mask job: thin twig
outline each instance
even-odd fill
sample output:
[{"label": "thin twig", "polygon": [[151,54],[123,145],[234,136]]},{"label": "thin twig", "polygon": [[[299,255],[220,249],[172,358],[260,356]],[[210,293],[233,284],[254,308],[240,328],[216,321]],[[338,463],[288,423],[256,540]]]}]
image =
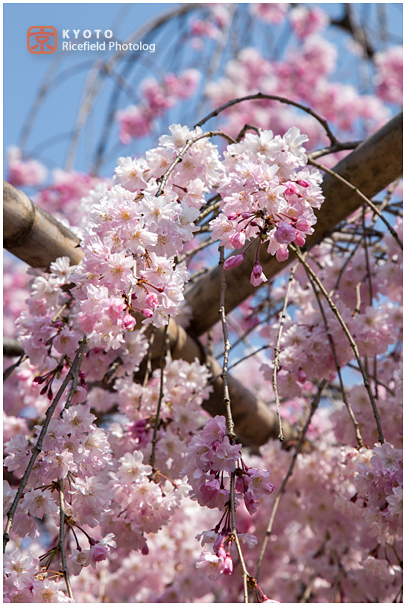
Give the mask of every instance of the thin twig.
[{"label": "thin twig", "polygon": [[341,151],[350,150],[354,149],[363,142],[361,141],[350,141],[348,142],[338,143],[329,147],[323,148],[307,154],[308,160],[314,160],[319,157],[320,157]]},{"label": "thin twig", "polygon": [[193,249],[178,257],[177,262],[178,264],[187,259],[190,261],[192,258],[194,256],[200,251],[215,243],[216,241],[211,239],[211,237],[209,237],[194,248]]},{"label": "thin twig", "polygon": [[196,219],[195,222],[196,226],[198,224],[207,216],[213,211],[218,209],[220,204],[221,198],[220,194],[215,195],[212,199],[208,201],[208,206],[203,207],[202,211]]},{"label": "thin twig", "polygon": [[[348,398],[344,385],[336,348],[334,342],[329,326],[327,318],[315,284],[309,273],[308,274],[309,280],[316,298],[318,304],[325,328],[327,337],[332,351],[340,386],[341,394],[354,428],[357,444],[357,448],[360,449],[364,446],[362,437],[360,431],[360,427],[350,404]],[[308,269],[305,267],[306,273]]]},{"label": "thin twig", "polygon": [[6,381],[16,368],[20,366],[22,362],[26,360],[29,357],[23,352],[20,356],[18,360],[4,371],[3,374],[3,382]]},{"label": "thin twig", "polygon": [[236,528],[235,509],[236,511],[235,496],[235,477],[234,473],[231,473],[230,480],[230,503],[231,523],[232,529],[231,533],[233,537],[236,546],[240,564],[242,569],[243,582],[244,598],[244,603],[248,603],[248,579],[250,576],[247,570],[241,547],[238,536],[238,532]]},{"label": "thin twig", "polygon": [[30,475],[36,460],[42,449],[42,445],[50,422],[54,412],[67,386],[74,376],[78,364],[87,345],[87,338],[85,334],[80,342],[78,350],[73,362],[66,376],[53,401],[46,412],[45,419],[41,431],[27,467],[22,479],[12,504],[7,514],[7,522],[3,538],[3,554],[10,539],[10,532],[13,520],[19,501],[26,486]]},{"label": "thin twig", "polygon": [[228,369],[229,370],[233,369],[235,367],[241,363],[263,351],[270,348],[272,346],[269,344],[267,344],[253,351],[242,358],[233,363]]},{"label": "thin twig", "polygon": [[[225,297],[226,285],[224,265],[224,246],[219,246],[220,260],[219,259],[221,287],[220,285],[220,304],[219,313],[223,330],[224,348],[223,368],[221,376],[223,381],[223,400],[226,411],[226,418],[227,434],[231,443],[235,442],[234,422],[232,417],[230,396],[229,394],[227,377],[228,371],[228,358],[231,347],[229,339],[225,311]],[[244,593],[244,603],[248,603],[248,579],[249,575],[245,563],[237,532],[235,516],[236,503],[235,500],[235,476],[233,472],[230,475],[230,506],[232,530],[232,535],[236,546],[239,559],[242,570]]]},{"label": "thin twig", "polygon": [[319,404],[323,390],[328,381],[322,380],[315,395],[312,400],[309,414],[294,453],[287,473],[278,492],[272,510],[271,514],[258,561],[256,573],[256,577],[258,580],[268,540],[271,534],[276,512],[283,494],[284,494],[287,482],[292,474],[297,458],[304,441],[313,416]]},{"label": "thin twig", "polygon": [[325,172],[331,176],[335,178],[344,184],[361,198],[374,213],[380,218],[387,228],[401,249],[403,251],[403,245],[399,238],[398,234],[396,232],[387,220],[382,214],[372,201],[368,198],[356,187],[336,172],[313,160],[308,158],[308,163],[314,166]]},{"label": "thin twig", "polygon": [[285,322],[289,296],[295,272],[300,263],[298,262],[291,268],[289,280],[287,285],[281,317],[275,349],[275,356],[273,366],[272,384],[273,386],[275,396],[276,410],[279,426],[279,433],[278,437],[281,442],[284,438],[283,433],[283,428],[280,413],[280,402],[277,384],[277,375],[279,368],[280,344],[282,336],[284,325]]},{"label": "thin twig", "polygon": [[262,131],[261,129],[255,126],[246,123],[237,136],[236,141],[237,143],[241,141],[245,135],[248,130],[253,130],[259,136]]},{"label": "thin twig", "polygon": [[220,278],[221,282],[220,291],[220,304],[219,313],[222,325],[224,344],[224,351],[222,375],[223,385],[223,402],[226,410],[227,434],[231,442],[235,440],[234,422],[233,422],[231,410],[231,403],[229,394],[227,377],[228,371],[228,359],[231,346],[228,336],[227,324],[225,314],[225,294],[226,286],[224,264],[224,246],[219,246],[220,259],[219,263],[220,269]]},{"label": "thin twig", "polygon": [[289,250],[293,252],[305,268],[307,272],[312,278],[326,299],[333,313],[339,322],[348,340],[353,351],[362,375],[364,384],[369,397],[378,431],[378,439],[381,444],[385,442],[382,431],[379,413],[376,404],[371,388],[369,379],[361,360],[357,346],[349,330],[337,308],[318,277],[304,259],[298,248],[289,244]]},{"label": "thin twig", "polygon": [[66,410],[71,407],[72,400],[76,392],[77,382],[79,375],[80,369],[83,359],[85,351],[85,345],[83,348],[79,349],[78,353],[75,359],[76,361],[76,365],[75,369],[73,373],[73,378],[71,387],[64,409]]},{"label": "thin twig", "polygon": [[277,101],[281,103],[291,105],[304,111],[316,119],[323,127],[332,145],[339,145],[339,142],[332,132],[326,120],[321,117],[311,109],[301,104],[283,97],[265,94],[260,92],[255,94],[245,96],[228,102],[217,108],[196,124],[195,127],[200,127],[212,118],[217,116],[221,112],[230,107],[245,101],[252,100],[270,100]]},{"label": "thin twig", "polygon": [[59,492],[60,514],[60,518],[59,539],[58,546],[61,556],[62,570],[66,585],[69,597],[73,599],[73,595],[69,577],[69,573],[67,564],[65,547],[64,540],[65,511],[64,497],[63,488],[63,479],[59,479],[58,482]]}]

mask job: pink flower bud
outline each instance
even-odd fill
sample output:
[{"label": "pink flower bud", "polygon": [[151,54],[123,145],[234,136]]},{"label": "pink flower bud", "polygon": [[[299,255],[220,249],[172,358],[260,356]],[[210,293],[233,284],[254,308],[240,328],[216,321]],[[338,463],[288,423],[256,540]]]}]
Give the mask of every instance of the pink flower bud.
[{"label": "pink flower bud", "polygon": [[132,330],[134,327],[136,323],[136,321],[134,317],[129,314],[126,314],[123,319],[122,321],[122,325],[123,329],[128,330]]},{"label": "pink flower bud", "polygon": [[312,229],[310,223],[308,220],[301,218],[302,219],[298,219],[295,225],[296,229],[297,229],[300,231],[307,232],[307,234],[309,229],[313,230]]},{"label": "pink flower bud", "polygon": [[260,264],[258,263],[256,263],[253,268],[252,272],[256,278],[259,278],[261,276],[262,272],[262,268]]},{"label": "pink flower bud", "polygon": [[300,247],[304,245],[305,241],[305,238],[299,231],[294,242],[296,245]]},{"label": "pink flower bud", "polygon": [[298,192],[297,188],[295,184],[290,182],[287,182],[286,184],[286,188],[285,192],[284,192],[286,196],[291,196],[297,194]]},{"label": "pink flower bud", "polygon": [[302,179],[300,180],[298,180],[297,183],[299,185],[302,187],[306,187],[305,188],[309,187],[310,184],[306,181]]},{"label": "pink flower bud", "polygon": [[229,215],[228,215],[227,219],[232,221],[233,220],[237,219],[239,215],[239,214],[234,212]]},{"label": "pink flower bud", "polygon": [[246,238],[245,237],[245,231],[243,230],[235,234],[230,238],[230,242],[235,249],[239,249],[243,247],[245,243]]},{"label": "pink flower bud", "polygon": [[263,273],[261,265],[258,263],[256,263],[253,268],[250,279],[250,283],[255,287],[259,286],[262,282],[266,282],[268,280],[267,279],[264,273]]},{"label": "pink flower bud", "polygon": [[278,262],[282,262],[287,260],[289,256],[289,253],[286,247],[281,247],[277,250],[276,255],[276,260],[277,258]]},{"label": "pink flower bud", "polygon": [[148,555],[149,553],[149,549],[147,544],[146,542],[141,551],[142,555]]},{"label": "pink flower bud", "polygon": [[109,547],[102,545],[96,544],[90,548],[90,551],[91,557],[94,562],[98,562],[106,559],[109,551]]},{"label": "pink flower bud", "polygon": [[147,318],[151,318],[153,316],[153,312],[152,310],[148,308],[145,308],[141,310],[141,313]]},{"label": "pink flower bud", "polygon": [[241,254],[233,256],[232,256],[227,259],[224,264],[224,269],[229,270],[240,265],[243,261],[245,255]]}]

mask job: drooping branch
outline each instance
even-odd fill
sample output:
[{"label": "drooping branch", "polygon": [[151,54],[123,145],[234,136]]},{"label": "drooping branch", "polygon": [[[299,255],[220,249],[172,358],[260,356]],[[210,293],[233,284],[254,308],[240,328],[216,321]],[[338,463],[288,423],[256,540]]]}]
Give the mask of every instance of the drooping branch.
[{"label": "drooping branch", "polygon": [[[334,171],[364,194],[367,198],[371,198],[402,175],[402,160],[403,114],[400,113],[335,166]],[[325,200],[320,210],[316,211],[317,221],[315,231],[306,241],[308,248],[321,242],[334,228],[362,205],[363,201],[357,193],[330,175],[325,175],[322,184]],[[220,285],[219,267],[215,267],[187,291],[185,297],[193,312],[193,318],[190,328],[194,335],[200,336],[218,321],[217,304]],[[230,312],[256,291],[256,287],[250,284],[250,275],[254,264],[255,250],[250,249],[245,256],[244,262],[239,266],[227,272],[226,313]],[[289,262],[281,263],[266,252],[267,244],[260,249],[260,261],[264,272],[268,279],[272,278],[284,268]]]}]

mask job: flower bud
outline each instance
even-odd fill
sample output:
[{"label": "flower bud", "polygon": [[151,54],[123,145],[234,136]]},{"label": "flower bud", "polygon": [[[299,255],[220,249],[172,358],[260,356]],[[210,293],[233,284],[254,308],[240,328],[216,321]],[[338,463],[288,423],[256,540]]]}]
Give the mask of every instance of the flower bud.
[{"label": "flower bud", "polygon": [[153,316],[153,312],[152,310],[148,308],[145,308],[141,310],[141,313],[147,318],[151,318]]},{"label": "flower bud", "polygon": [[243,247],[245,243],[245,231],[243,230],[235,234],[230,238],[230,242],[235,249],[239,249]]},{"label": "flower bud", "polygon": [[282,262],[287,260],[289,256],[289,253],[286,247],[281,247],[277,250],[276,255],[276,260],[277,258],[278,262]]},{"label": "flower bud", "polygon": [[232,256],[227,259],[224,264],[224,269],[229,270],[240,265],[243,262],[245,254],[240,254],[238,255]]},{"label": "flower bud", "polygon": [[300,247],[304,245],[305,241],[305,238],[299,231],[294,241],[295,244]]},{"label": "flower bud", "polygon": [[129,314],[126,314],[123,319],[122,321],[122,325],[123,329],[131,331],[129,330],[131,330],[135,327],[136,321],[134,317]]}]

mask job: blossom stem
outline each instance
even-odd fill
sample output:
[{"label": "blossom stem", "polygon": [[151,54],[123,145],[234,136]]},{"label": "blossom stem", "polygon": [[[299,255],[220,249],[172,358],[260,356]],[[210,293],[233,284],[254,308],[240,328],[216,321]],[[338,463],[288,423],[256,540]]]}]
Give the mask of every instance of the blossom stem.
[{"label": "blossom stem", "polygon": [[298,261],[291,269],[290,275],[286,291],[281,317],[275,349],[275,355],[273,367],[272,383],[275,396],[276,410],[279,426],[279,433],[278,437],[281,442],[284,440],[283,428],[280,413],[280,402],[277,384],[277,375],[279,368],[280,345],[285,321],[290,291],[293,281],[294,275],[299,264]]},{"label": "blossom stem", "polygon": [[231,535],[233,536],[242,570],[243,582],[244,599],[244,603],[248,603],[248,582],[249,574],[246,567],[241,547],[238,536],[238,532],[236,527],[235,512],[236,507],[235,504],[235,474],[231,472],[230,479],[230,503],[231,525],[232,526]]},{"label": "blossom stem", "polygon": [[229,339],[225,311],[225,294],[226,286],[224,264],[224,246],[219,246],[220,258],[220,262],[219,260],[221,283],[220,294],[220,306],[219,313],[221,320],[222,328],[223,332],[224,346],[223,369],[222,373],[223,387],[223,401],[225,406],[226,412],[227,432],[230,442],[234,443],[235,439],[234,423],[232,417],[230,396],[229,393],[227,377],[228,371],[228,359],[231,346]]},{"label": "blossom stem", "polygon": [[[226,410],[226,418],[227,434],[231,443],[235,442],[235,435],[233,417],[232,419],[231,404],[227,381],[228,365],[228,358],[231,345],[228,336],[228,332],[225,311],[225,294],[226,286],[224,264],[224,246],[219,247],[220,258],[219,262],[221,279],[220,298],[220,306],[219,313],[221,320],[223,332],[224,346],[223,369],[222,375],[223,385],[223,399]],[[235,512],[236,508],[235,497],[235,473],[230,473],[230,510],[232,531],[231,532],[235,542],[240,563],[242,570],[244,593],[244,603],[248,603],[248,585],[247,581],[249,576],[246,567],[240,543],[239,544],[238,532],[236,527]]]},{"label": "blossom stem", "polygon": [[333,355],[340,386],[342,397],[354,428],[358,449],[360,449],[364,446],[362,437],[360,431],[360,427],[350,404],[348,398],[344,385],[340,365],[338,359],[337,352],[332,335],[331,334],[327,318],[315,284],[310,275],[308,273],[310,283],[314,292],[320,311]]},{"label": "blossom stem", "polygon": [[63,488],[63,479],[59,478],[58,483],[59,493],[60,515],[59,542],[58,545],[61,556],[62,568],[63,574],[65,581],[69,597],[73,599],[73,595],[69,577],[64,540],[65,540],[64,528],[65,524],[65,508]]},{"label": "blossom stem", "polygon": [[43,442],[50,422],[54,412],[67,386],[74,376],[76,371],[77,366],[87,345],[87,338],[85,334],[80,342],[79,347],[73,362],[65,378],[54,399],[46,412],[45,419],[39,437],[32,453],[31,457],[11,506],[7,514],[7,521],[3,537],[3,554],[10,539],[10,532],[15,514],[19,501],[26,486],[36,460],[42,449]]},{"label": "blossom stem", "polygon": [[[71,403],[76,391],[78,376],[79,378],[79,373],[86,347],[86,343],[83,348],[79,348],[76,358],[75,357],[76,362],[74,371],[72,371],[73,375],[72,383],[71,387],[64,409],[67,410],[71,405]],[[87,343],[86,336],[85,338]]]},{"label": "blossom stem", "polygon": [[322,118],[315,112],[311,109],[301,104],[283,97],[265,94],[258,92],[258,93],[234,99],[217,108],[196,124],[195,127],[200,127],[210,119],[217,116],[221,112],[230,107],[245,101],[265,99],[277,101],[281,103],[291,105],[304,111],[316,119],[323,127],[332,145],[337,145],[339,142],[332,132],[326,120]]}]

